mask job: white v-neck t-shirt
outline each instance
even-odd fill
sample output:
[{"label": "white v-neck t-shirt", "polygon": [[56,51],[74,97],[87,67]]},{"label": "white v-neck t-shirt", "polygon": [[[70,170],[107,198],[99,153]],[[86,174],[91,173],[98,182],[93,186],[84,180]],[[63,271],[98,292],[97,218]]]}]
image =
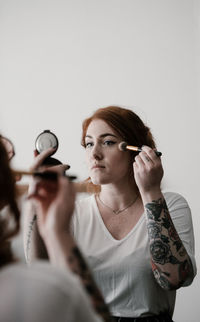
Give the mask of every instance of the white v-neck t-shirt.
[{"label": "white v-neck t-shirt", "polygon": [[[167,312],[172,316],[174,309],[176,291],[166,291],[162,289],[156,281],[152,272],[147,229],[145,214],[142,215],[137,223],[131,231],[122,240],[116,240],[107,229],[103,221],[96,203],[95,196],[93,195],[77,201],[72,221],[72,230],[75,238],[90,267],[96,282],[102,293],[111,313],[113,316],[134,317],[142,317]],[[194,238],[192,221],[190,209],[185,199],[181,195],[167,191],[164,195],[172,219],[178,233],[191,259],[194,269],[196,273],[196,266],[194,256]],[[191,284],[190,280],[187,285]]]}]

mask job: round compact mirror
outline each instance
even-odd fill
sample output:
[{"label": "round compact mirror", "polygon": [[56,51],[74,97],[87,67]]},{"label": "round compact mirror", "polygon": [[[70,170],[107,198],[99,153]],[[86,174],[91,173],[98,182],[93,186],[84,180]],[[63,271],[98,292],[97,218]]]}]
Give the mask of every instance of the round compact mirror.
[{"label": "round compact mirror", "polygon": [[49,148],[53,148],[57,149],[51,154],[53,154],[57,151],[58,147],[58,140],[55,134],[53,133],[49,130],[45,130],[41,133],[40,133],[36,139],[35,144],[36,150],[40,153],[48,149]]}]

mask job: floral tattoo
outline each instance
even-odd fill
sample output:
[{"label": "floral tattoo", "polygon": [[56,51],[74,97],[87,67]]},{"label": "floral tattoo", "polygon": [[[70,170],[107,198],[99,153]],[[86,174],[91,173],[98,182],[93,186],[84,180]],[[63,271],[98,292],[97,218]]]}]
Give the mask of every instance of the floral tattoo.
[{"label": "floral tattoo", "polygon": [[179,288],[187,278],[192,272],[192,266],[191,261],[175,228],[169,213],[165,200],[161,198],[146,204],[145,208],[147,216],[147,226],[150,245],[150,251],[152,259],[152,268],[155,278],[162,288],[169,290]]}]

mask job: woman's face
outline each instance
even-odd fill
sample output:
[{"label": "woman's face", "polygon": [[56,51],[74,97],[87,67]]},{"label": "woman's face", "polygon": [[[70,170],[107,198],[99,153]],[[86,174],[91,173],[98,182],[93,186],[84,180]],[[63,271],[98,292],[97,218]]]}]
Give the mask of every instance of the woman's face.
[{"label": "woman's face", "polygon": [[118,183],[123,181],[121,180],[127,180],[127,177],[130,177],[130,167],[132,167],[132,164],[130,152],[124,152],[119,150],[118,146],[122,139],[106,122],[100,119],[96,119],[91,122],[88,127],[85,138],[86,156],[87,163],[91,179],[94,184],[101,184]]}]

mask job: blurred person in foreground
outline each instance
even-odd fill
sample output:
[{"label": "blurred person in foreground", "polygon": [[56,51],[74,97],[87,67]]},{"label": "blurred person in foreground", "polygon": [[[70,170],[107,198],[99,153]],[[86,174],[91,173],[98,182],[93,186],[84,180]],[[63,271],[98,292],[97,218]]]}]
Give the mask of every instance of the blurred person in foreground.
[{"label": "blurred person in foreground", "polygon": [[[4,146],[0,138],[0,322],[42,322],[46,321],[51,322],[60,321],[67,322],[88,321],[95,322],[110,321],[109,313],[100,293],[96,287],[91,275],[73,238],[67,234],[58,236],[59,226],[60,224],[66,227],[74,207],[74,201],[75,195],[73,187],[67,179],[62,176],[58,176],[58,180],[54,181],[38,179],[34,191],[30,197],[36,205],[38,213],[38,227],[48,252],[52,265],[44,261],[37,261],[30,267],[17,261],[11,247],[12,238],[19,233],[20,227],[20,213],[16,201],[17,192],[15,178],[9,164],[8,155]],[[71,271],[79,270],[84,278],[86,288],[90,289],[90,296],[83,288],[78,278]],[[10,208],[6,216],[1,216],[1,212],[6,207]]]}]

